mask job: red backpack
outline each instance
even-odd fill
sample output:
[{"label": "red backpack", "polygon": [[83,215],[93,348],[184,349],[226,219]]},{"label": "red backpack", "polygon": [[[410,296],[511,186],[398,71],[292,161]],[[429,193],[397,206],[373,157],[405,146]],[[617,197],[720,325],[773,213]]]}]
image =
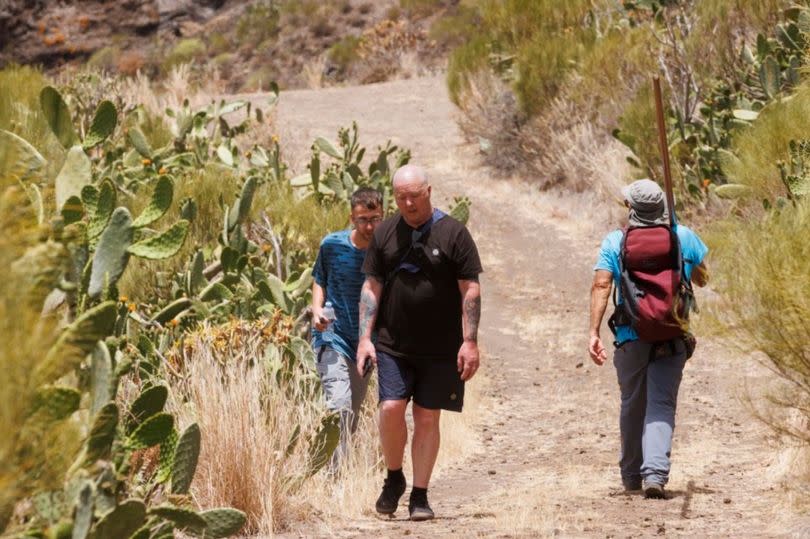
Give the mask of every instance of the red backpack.
[{"label": "red backpack", "polygon": [[620,284],[623,303],[618,305],[611,319],[611,329],[618,325],[630,325],[641,340],[649,342],[662,342],[685,336],[688,331],[688,318],[690,310],[694,307],[694,297],[691,284],[684,274],[680,242],[674,229],[666,225],[645,227],[630,227],[624,230],[619,256]]}]

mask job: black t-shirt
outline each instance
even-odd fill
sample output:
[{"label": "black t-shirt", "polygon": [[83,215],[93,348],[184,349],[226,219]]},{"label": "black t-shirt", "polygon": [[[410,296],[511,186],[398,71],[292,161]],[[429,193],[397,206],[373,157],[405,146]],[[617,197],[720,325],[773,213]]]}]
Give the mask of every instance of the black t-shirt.
[{"label": "black t-shirt", "polygon": [[[413,229],[397,214],[378,225],[369,246],[363,266],[363,272],[385,283],[376,323],[378,349],[394,356],[421,359],[455,359],[463,339],[461,309],[461,296],[457,280],[473,280],[483,271],[475,243],[465,226],[448,215],[435,222],[417,242],[423,245],[411,247]],[[394,269],[404,260],[412,270]]]}]

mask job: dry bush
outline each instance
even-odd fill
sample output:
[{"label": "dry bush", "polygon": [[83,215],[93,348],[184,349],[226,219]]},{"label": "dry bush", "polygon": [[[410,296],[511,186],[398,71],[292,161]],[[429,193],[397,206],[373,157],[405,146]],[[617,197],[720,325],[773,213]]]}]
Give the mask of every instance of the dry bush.
[{"label": "dry bush", "polygon": [[140,51],[125,51],[119,58],[117,62],[117,68],[118,72],[126,76],[135,76],[144,66],[146,62],[145,56]]},{"label": "dry bush", "polygon": [[[203,440],[200,462],[192,489],[195,502],[204,507],[231,506],[246,512],[249,518],[247,532],[266,536],[318,517],[328,520],[358,514],[371,506],[377,485],[373,479],[379,474],[380,460],[373,417],[368,406],[352,442],[353,450],[336,477],[323,471],[308,479],[309,451],[308,441],[325,414],[313,364],[300,365],[290,380],[283,382],[270,374],[266,358],[275,346],[261,331],[247,329],[241,332],[238,345],[220,338],[221,328],[203,327],[189,335],[182,351],[183,378],[174,382],[175,405],[182,424],[197,422],[201,428]],[[293,445],[289,442],[297,436],[299,441]]]},{"label": "dry bush", "polygon": [[554,99],[544,114],[527,120],[520,114],[514,95],[506,84],[489,71],[483,71],[469,81],[469,86],[460,99],[461,115],[458,122],[469,141],[479,144],[484,162],[503,176],[518,174],[528,177],[530,182],[542,189],[555,188],[565,191],[589,194],[593,202],[618,200],[621,188],[632,171],[627,161],[628,151],[597,121],[583,116],[576,102],[562,98]]},{"label": "dry bush", "polygon": [[[268,536],[283,530],[328,534],[336,523],[343,524],[373,512],[373,503],[379,491],[384,469],[379,447],[376,407],[376,382],[373,377],[357,430],[351,440],[351,451],[335,475],[324,470],[305,480],[308,463],[308,440],[325,413],[313,365],[305,361],[286,384],[268,374],[266,355],[289,336],[288,327],[268,320],[253,322],[235,320],[218,328],[205,325],[187,335],[184,345],[170,354],[171,369],[182,374],[172,379],[173,407],[182,426],[196,421],[201,427],[203,441],[200,461],[191,491],[197,504],[206,507],[229,505],[245,511],[249,518],[248,533]],[[444,413],[442,419],[442,448],[436,470],[437,476],[479,447],[476,426],[484,412],[486,378],[478,378],[467,389],[464,414]],[[300,440],[291,451],[289,442],[300,426]],[[410,453],[406,450],[406,468],[410,469]]]},{"label": "dry bush", "polygon": [[306,63],[303,68],[303,76],[305,83],[307,89],[320,89],[323,85],[323,80],[327,59],[326,55],[323,54],[316,57],[312,60]]},{"label": "dry bush", "polygon": [[539,149],[522,144],[523,140],[522,130],[525,119],[518,109],[518,105],[514,94],[504,82],[490,71],[480,71],[473,77],[469,78],[467,87],[461,95],[458,102],[461,112],[459,123],[461,128],[468,140],[479,144],[485,163],[493,168],[497,174],[506,175],[521,171],[537,172],[534,166],[539,155]]},{"label": "dry bush", "polygon": [[226,93],[227,82],[221,78],[219,71],[215,68],[199,73],[193,73],[191,64],[186,63],[173,66],[165,78],[159,84],[140,72],[134,77],[123,82],[121,89],[121,98],[125,103],[142,105],[145,109],[154,114],[162,116],[166,108],[176,109],[182,106],[184,100],[188,99],[192,109],[209,103],[213,100]]},{"label": "dry bush", "polygon": [[280,530],[289,522],[302,516],[303,505],[295,499],[298,481],[306,472],[307,461],[305,444],[298,445],[290,452],[288,446],[298,425],[306,437],[322,413],[304,400],[293,401],[282,387],[269,377],[262,360],[265,352],[261,337],[248,335],[238,348],[217,342],[215,329],[203,327],[200,331],[187,337],[191,345],[183,358],[186,378],[175,385],[177,412],[183,424],[198,422],[204,441],[192,491],[195,501],[202,507],[232,506],[244,511],[248,517],[247,532],[268,535]]}]

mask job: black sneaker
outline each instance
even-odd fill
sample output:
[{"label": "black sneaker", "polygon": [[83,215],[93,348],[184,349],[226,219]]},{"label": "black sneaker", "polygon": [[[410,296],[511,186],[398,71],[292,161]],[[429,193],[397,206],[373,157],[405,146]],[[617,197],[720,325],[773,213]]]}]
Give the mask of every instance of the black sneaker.
[{"label": "black sneaker", "polygon": [[622,483],[625,491],[632,492],[638,491],[642,490],[642,481],[640,478],[624,479],[623,477]]},{"label": "black sneaker", "polygon": [[434,519],[434,511],[430,508],[426,495],[418,496],[414,496],[412,495],[409,502],[409,512],[411,521],[422,521]]},{"label": "black sneaker", "polygon": [[663,485],[656,483],[649,482],[649,483],[645,481],[643,484],[643,489],[645,498],[650,499],[666,499],[666,496]]},{"label": "black sneaker", "polygon": [[381,514],[390,515],[396,512],[399,500],[406,490],[406,482],[402,479],[397,479],[385,478],[382,491],[376,502],[376,511]]}]

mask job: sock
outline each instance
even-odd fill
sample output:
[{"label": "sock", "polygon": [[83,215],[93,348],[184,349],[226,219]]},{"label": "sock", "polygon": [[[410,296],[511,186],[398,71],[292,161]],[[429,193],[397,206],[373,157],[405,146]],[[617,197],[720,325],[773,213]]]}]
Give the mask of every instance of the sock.
[{"label": "sock", "polygon": [[427,499],[427,488],[413,487],[411,491],[410,498],[411,500],[418,499]]},{"label": "sock", "polygon": [[405,483],[405,477],[401,467],[400,469],[395,470],[387,469],[387,478],[394,481]]}]

